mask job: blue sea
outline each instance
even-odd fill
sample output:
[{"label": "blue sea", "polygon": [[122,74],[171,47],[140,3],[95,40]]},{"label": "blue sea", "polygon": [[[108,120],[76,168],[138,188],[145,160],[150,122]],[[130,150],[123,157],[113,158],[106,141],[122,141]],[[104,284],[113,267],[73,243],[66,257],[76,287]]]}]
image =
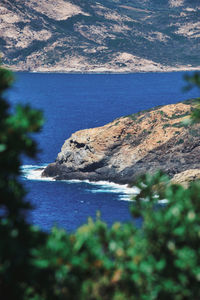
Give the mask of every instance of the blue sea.
[{"label": "blue sea", "polygon": [[37,225],[43,230],[50,230],[52,226],[56,225],[65,229],[70,232],[87,221],[89,216],[95,218],[97,210],[101,212],[101,217],[109,225],[117,221],[123,222],[132,220],[129,211],[130,199],[135,190],[127,187],[105,182],[92,183],[85,181],[57,181],[42,179],[41,172],[38,168],[43,167],[49,163],[54,161],[64,142],[73,132],[82,129],[101,126],[121,116],[131,114],[147,108],[174,103],[198,96],[198,92],[194,90],[184,93],[183,88],[186,84],[183,79],[185,72],[176,72],[172,73],[146,73],[124,74],[69,74],[15,73],[16,80],[14,85],[7,96],[13,106],[18,103],[27,104],[44,112],[45,123],[41,132],[34,136],[40,151],[35,161],[22,157],[22,172],[21,179],[28,192],[27,197],[34,207],[28,218],[31,223]]}]

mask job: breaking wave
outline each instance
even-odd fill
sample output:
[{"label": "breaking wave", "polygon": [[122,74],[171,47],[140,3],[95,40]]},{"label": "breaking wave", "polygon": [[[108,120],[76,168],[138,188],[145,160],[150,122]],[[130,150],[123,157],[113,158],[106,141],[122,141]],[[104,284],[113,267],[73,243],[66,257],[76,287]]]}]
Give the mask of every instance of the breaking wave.
[{"label": "breaking wave", "polygon": [[[115,193],[119,195],[120,200],[129,201],[130,201],[132,195],[136,193],[137,193],[137,189],[133,187],[133,188],[128,187],[128,185],[122,185],[111,182],[105,181],[100,181],[94,182],[87,180],[62,180],[62,182],[65,182],[69,184],[74,184],[87,183],[86,190],[91,192],[92,193]],[[41,176],[44,169],[48,164],[44,164],[46,165],[23,165],[21,168],[21,177],[25,180],[46,181],[56,181],[56,180],[50,177],[43,177]]]}]

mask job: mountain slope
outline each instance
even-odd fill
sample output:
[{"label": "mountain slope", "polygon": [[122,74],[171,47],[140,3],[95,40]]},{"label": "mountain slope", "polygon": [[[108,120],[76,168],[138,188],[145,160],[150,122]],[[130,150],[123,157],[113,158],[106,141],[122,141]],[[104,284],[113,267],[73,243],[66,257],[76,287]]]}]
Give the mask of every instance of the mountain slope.
[{"label": "mountain slope", "polygon": [[148,0],[137,0],[133,1],[121,0],[73,0],[69,1],[61,0],[32,0],[28,1],[22,0],[1,0],[0,9],[0,51],[2,55],[3,62],[16,70],[49,71],[124,71],[166,70],[173,68],[198,68],[200,64],[199,60],[200,40],[200,3],[196,0],[191,1],[177,0],[164,1]]}]

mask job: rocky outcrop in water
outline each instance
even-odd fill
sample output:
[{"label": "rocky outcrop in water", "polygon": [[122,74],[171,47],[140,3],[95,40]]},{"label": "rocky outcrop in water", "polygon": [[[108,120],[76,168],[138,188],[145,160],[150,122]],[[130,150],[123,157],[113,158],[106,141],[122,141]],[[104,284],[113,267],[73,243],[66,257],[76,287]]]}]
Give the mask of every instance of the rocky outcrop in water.
[{"label": "rocky outcrop in water", "polygon": [[147,172],[154,172],[159,169],[164,171],[172,177],[176,174],[191,169],[200,169],[200,162],[199,158],[200,150],[200,127],[198,124],[187,126],[184,125],[183,121],[188,118],[192,107],[191,103],[187,102],[164,106],[117,119],[110,123],[104,126],[96,128],[81,130],[72,134],[70,138],[66,140],[55,162],[47,166],[42,176],[53,177],[58,180],[67,179],[88,179],[92,181],[106,180],[118,183],[130,183],[140,174]]}]

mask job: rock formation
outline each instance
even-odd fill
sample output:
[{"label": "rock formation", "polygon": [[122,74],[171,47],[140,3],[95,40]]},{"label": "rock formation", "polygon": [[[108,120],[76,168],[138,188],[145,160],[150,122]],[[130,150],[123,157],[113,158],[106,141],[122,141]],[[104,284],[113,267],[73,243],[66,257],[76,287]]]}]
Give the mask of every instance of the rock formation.
[{"label": "rock formation", "polygon": [[159,169],[164,171],[172,177],[176,174],[191,169],[200,169],[200,124],[185,125],[184,121],[188,119],[193,105],[191,101],[187,102],[164,106],[117,119],[110,123],[104,126],[96,128],[81,130],[72,134],[70,138],[66,140],[55,162],[48,165],[43,172],[43,176],[47,176],[53,177],[58,180],[67,179],[88,179],[92,181],[106,180],[118,183],[130,183],[140,174],[147,172],[154,172]]}]

